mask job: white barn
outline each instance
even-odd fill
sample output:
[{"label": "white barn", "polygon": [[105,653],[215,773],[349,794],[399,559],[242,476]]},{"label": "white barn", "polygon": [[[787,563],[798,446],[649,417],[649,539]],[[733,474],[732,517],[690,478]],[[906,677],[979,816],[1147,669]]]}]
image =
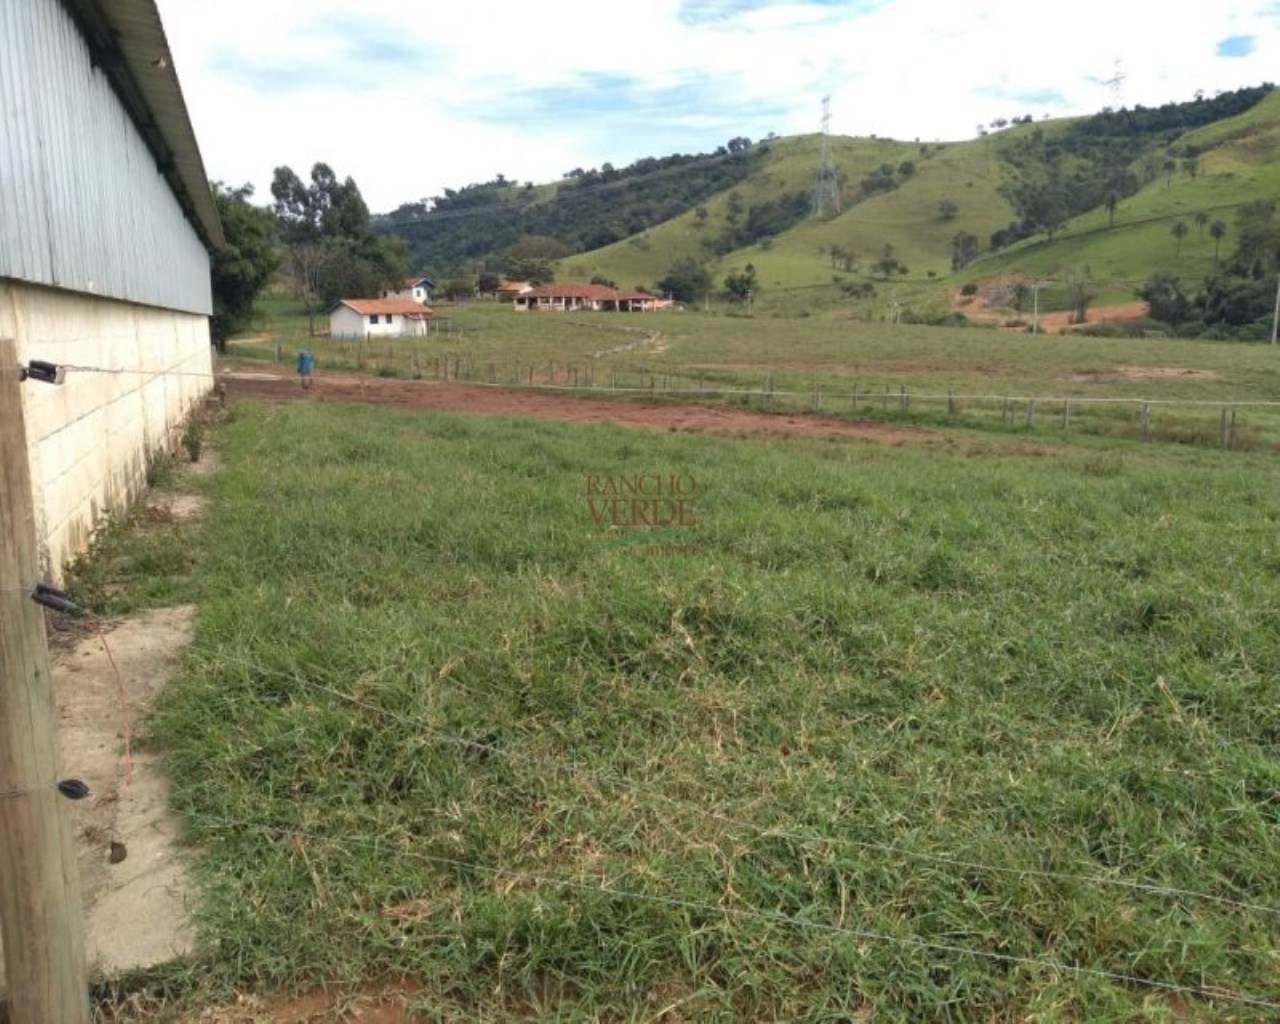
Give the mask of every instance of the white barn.
[{"label": "white barn", "polygon": [[402,299],[344,299],[335,304],[329,311],[331,338],[360,338],[418,336],[427,334],[432,311],[418,302]]},{"label": "white barn", "polygon": [[29,382],[22,389],[42,562],[50,577],[57,580],[65,563],[84,550],[103,515],[122,510],[143,485],[150,460],[175,444],[186,416],[213,384],[208,319],[212,306],[209,252],[225,242],[154,0],[23,0],[0,3],[0,286],[0,337],[14,338],[20,363],[35,360],[123,372],[71,372],[60,387]]}]

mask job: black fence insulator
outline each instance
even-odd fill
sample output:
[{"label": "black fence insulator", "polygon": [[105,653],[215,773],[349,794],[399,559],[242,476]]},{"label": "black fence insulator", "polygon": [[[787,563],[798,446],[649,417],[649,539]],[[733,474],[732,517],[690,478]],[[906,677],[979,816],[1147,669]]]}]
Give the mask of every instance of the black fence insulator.
[{"label": "black fence insulator", "polygon": [[60,385],[65,382],[65,368],[56,364],[38,360],[30,360],[25,368],[21,368],[21,376],[24,380],[28,378],[51,384]]},{"label": "black fence insulator", "polygon": [[41,605],[56,611],[67,613],[73,611],[76,607],[65,592],[42,583],[37,583],[31,595],[32,600]]},{"label": "black fence insulator", "polygon": [[90,795],[90,790],[86,783],[78,779],[67,779],[57,782],[57,789],[65,798],[75,801],[83,800]]}]

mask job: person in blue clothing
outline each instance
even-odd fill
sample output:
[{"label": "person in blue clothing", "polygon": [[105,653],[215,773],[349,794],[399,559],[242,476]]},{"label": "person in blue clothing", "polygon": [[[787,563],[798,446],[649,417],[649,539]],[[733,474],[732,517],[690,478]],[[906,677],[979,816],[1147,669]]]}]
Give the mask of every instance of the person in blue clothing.
[{"label": "person in blue clothing", "polygon": [[302,389],[307,390],[311,389],[315,362],[314,354],[309,349],[303,349],[298,352],[297,363],[297,372],[300,378]]}]

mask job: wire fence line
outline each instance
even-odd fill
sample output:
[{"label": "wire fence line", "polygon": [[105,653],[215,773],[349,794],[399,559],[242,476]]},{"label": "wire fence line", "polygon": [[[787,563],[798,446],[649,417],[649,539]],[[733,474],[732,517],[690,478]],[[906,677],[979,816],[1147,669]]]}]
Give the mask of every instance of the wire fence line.
[{"label": "wire fence line", "polygon": [[[560,878],[428,853],[413,845],[421,841],[408,833],[394,852],[407,860],[526,883],[543,888],[563,889],[732,919],[743,919],[866,942],[890,944],[923,952],[947,953],[1081,977],[1087,977],[1153,990],[1280,1011],[1280,1002],[1251,993],[1217,985],[1190,985],[1056,960],[1006,953],[973,947],[950,939],[930,939],[896,935],[754,907],[722,905],[617,887],[602,879],[596,883],[574,878]],[[259,822],[176,811],[179,818],[215,831],[254,830],[281,838],[336,846],[348,850],[371,850],[384,857],[390,852],[386,832],[369,837],[340,837]],[[385,823],[369,819],[370,824],[385,828]]]},{"label": "wire fence line", "polygon": [[[271,667],[212,646],[192,645],[186,655],[235,665],[263,675],[284,679],[425,734],[438,743],[493,756],[587,781],[596,786],[625,790],[636,796],[651,797],[682,810],[689,810],[728,826],[750,832],[761,838],[785,838],[792,841],[844,847],[997,874],[1122,888],[1151,895],[1195,900],[1280,916],[1280,907],[1150,882],[1036,868],[1010,868],[848,837],[820,835],[779,826],[767,826],[696,806],[623,777],[596,772],[579,764],[544,756],[519,753],[496,744],[453,734],[432,725],[426,719],[391,710],[295,672]],[[73,613],[90,621],[106,651],[101,628],[109,619],[68,601]],[[5,593],[31,593],[31,588],[4,588]],[[113,659],[113,671],[119,675]]]},{"label": "wire fence line", "polygon": [[217,649],[193,647],[189,654],[223,660],[260,673],[290,680],[402,725],[426,732],[435,741],[583,779],[599,786],[625,790],[636,796],[654,798],[669,805],[733,827],[756,833],[761,838],[782,838],[796,841],[848,847],[957,867],[1003,874],[1118,887],[1160,896],[1195,899],[1280,916],[1280,908],[1232,898],[1150,883],[1093,875],[1037,869],[1011,868],[918,851],[894,845],[790,830],[784,827],[762,825],[712,811],[666,795],[622,777],[598,773],[575,763],[512,751],[495,744],[451,734],[433,727],[423,719],[390,710],[299,674],[268,667]]}]

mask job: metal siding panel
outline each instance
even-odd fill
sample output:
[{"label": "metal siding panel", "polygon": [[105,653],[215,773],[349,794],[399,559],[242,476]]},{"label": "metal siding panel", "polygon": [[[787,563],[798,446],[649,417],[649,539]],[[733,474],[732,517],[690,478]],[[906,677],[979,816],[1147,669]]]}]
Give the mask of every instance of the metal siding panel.
[{"label": "metal siding panel", "polygon": [[57,0],[0,0],[0,108],[5,136],[0,141],[0,276],[200,314],[212,311],[208,255],[104,75],[91,66],[87,47]]}]

